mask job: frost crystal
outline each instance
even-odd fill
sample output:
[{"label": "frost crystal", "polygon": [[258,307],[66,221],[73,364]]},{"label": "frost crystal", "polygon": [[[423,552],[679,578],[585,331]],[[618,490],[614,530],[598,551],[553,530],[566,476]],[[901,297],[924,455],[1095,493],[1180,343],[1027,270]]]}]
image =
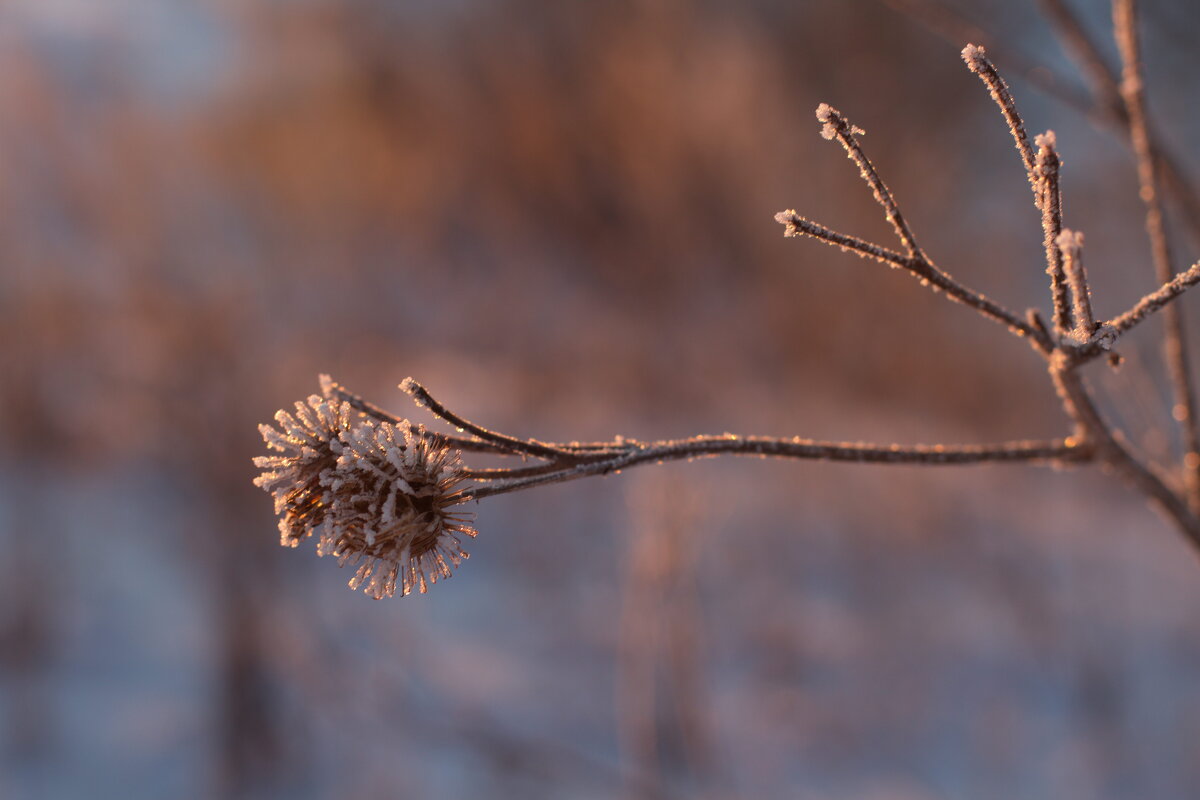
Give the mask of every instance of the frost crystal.
[{"label": "frost crystal", "polygon": [[343,449],[333,470],[323,478],[330,506],[318,543],[318,554],[336,556],[341,564],[359,565],[349,584],[377,598],[395,595],[398,583],[402,596],[416,590],[423,593],[440,578],[451,578],[452,570],[469,556],[462,547],[462,538],[477,535],[470,525],[471,515],[457,507],[467,498],[458,488],[464,479],[459,454],[437,438],[425,436],[423,428],[413,432],[407,422],[399,426],[369,419],[342,433]]},{"label": "frost crystal", "polygon": [[274,415],[280,429],[260,424],[259,430],[268,447],[274,454],[254,458],[254,465],[264,470],[253,482],[274,496],[276,514],[280,515],[279,527],[282,545],[294,547],[325,521],[328,511],[324,483],[336,466],[344,447],[339,437],[350,428],[351,409],[347,404],[326,400],[313,394],[304,402],[296,402],[294,414],[281,410]]},{"label": "frost crystal", "polygon": [[834,140],[843,131],[847,132],[852,136],[863,135],[867,132],[859,127],[848,123],[837,110],[826,103],[820,103],[816,110],[816,118],[822,125],[821,136],[827,140]]},{"label": "frost crystal", "polygon": [[837,129],[834,120],[836,112],[828,103],[820,103],[816,110],[816,119],[823,124],[821,134],[824,139],[828,140],[832,140],[836,137]]},{"label": "frost crystal", "polygon": [[961,53],[962,58],[972,72],[978,73],[986,63],[986,52],[983,47],[972,44],[968,44],[964,48]]}]

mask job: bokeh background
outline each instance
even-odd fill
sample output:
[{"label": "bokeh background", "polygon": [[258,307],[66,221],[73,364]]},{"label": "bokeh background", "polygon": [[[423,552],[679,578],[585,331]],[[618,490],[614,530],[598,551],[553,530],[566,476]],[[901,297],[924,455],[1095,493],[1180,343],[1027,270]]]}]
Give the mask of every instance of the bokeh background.
[{"label": "bokeh background", "polygon": [[[838,147],[821,139],[811,109],[827,100],[868,131],[863,143],[895,190],[926,250],[951,273],[1012,307],[1047,306],[1038,219],[1007,131],[958,51],[913,14],[874,0],[619,0],[581,4],[535,0],[165,2],[9,0],[0,13],[0,798],[533,798],[1184,798],[1200,786],[1200,560],[1139,498],[1100,473],[1009,467],[929,469],[734,460],[676,463],[482,502],[472,560],[427,595],[377,602],[345,588],[349,574],[311,551],[279,549],[270,500],[251,485],[260,421],[315,390],[322,371],[396,412],[416,414],[395,384],[412,374],[465,416],[519,435],[564,439],[744,433],[909,442],[970,442],[1060,435],[1066,426],[1036,356],[998,327],[923,290],[913,280],[810,241],[784,240],[772,214],[787,207],[851,233],[889,241],[887,225]],[[1152,286],[1130,158],[1118,138],[1037,86],[1087,93],[1034,3],[992,1],[957,4],[1008,77],[1033,132],[1054,127],[1064,156],[1067,224],[1086,232],[1098,314],[1114,315]],[[1144,4],[1151,104],[1166,139],[1195,167],[1198,9],[1155,0]],[[1095,369],[1109,409],[1139,446],[1166,459],[1172,445],[1149,323],[1118,373]],[[1074,4],[1116,63],[1103,2]]]}]

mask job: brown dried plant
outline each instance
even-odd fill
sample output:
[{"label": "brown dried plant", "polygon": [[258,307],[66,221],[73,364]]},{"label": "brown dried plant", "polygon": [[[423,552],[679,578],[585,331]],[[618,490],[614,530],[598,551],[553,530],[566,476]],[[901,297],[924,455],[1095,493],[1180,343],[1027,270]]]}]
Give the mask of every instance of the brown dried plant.
[{"label": "brown dried plant", "polygon": [[[282,430],[261,426],[265,441],[276,453],[255,460],[265,471],[255,482],[274,496],[284,545],[292,545],[319,530],[318,553],[360,565],[350,584],[378,597],[421,591],[467,557],[460,539],[476,535],[460,506],[470,500],[672,460],[731,455],[900,464],[942,465],[1011,462],[1058,466],[1097,466],[1117,475],[1148,498],[1200,552],[1200,440],[1194,391],[1188,369],[1181,309],[1171,302],[1200,280],[1200,262],[1175,275],[1164,222],[1160,183],[1165,174],[1174,196],[1185,195],[1175,162],[1165,158],[1147,122],[1134,0],[1114,0],[1114,27],[1124,68],[1119,79],[1106,68],[1097,48],[1057,0],[1044,0],[1043,5],[1090,76],[1107,120],[1125,129],[1135,155],[1158,288],[1107,321],[1095,320],[1083,258],[1084,236],[1063,224],[1060,161],[1053,131],[1030,138],[1008,87],[982,47],[969,43],[961,53],[969,69],[980,77],[1008,124],[1041,217],[1052,314],[1048,325],[1035,308],[1018,315],[943,271],[923,250],[892,193],[860,145],[859,130],[839,111],[824,103],[815,112],[824,138],[838,142],[867,184],[899,241],[898,249],[836,231],[789,210],[775,215],[789,237],[809,237],[913,275],[921,284],[999,324],[1028,343],[1043,362],[1072,428],[1060,439],[989,444],[873,444],[727,434],[655,441],[547,442],[504,434],[473,423],[450,410],[411,377],[399,385],[418,405],[458,429],[459,435],[440,435],[385,411],[322,375],[323,398],[315,396],[276,416]],[[1175,396],[1174,416],[1180,427],[1184,450],[1175,476],[1139,457],[1101,412],[1080,370],[1103,356],[1115,368],[1121,360],[1115,348],[1123,336],[1159,309],[1165,311],[1164,353]],[[463,452],[517,457],[521,466],[471,469],[460,462]]]}]

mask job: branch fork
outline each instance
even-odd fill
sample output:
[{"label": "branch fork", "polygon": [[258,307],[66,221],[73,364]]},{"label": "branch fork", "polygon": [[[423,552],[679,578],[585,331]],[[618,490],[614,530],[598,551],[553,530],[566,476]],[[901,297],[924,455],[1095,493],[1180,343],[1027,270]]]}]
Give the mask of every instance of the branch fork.
[{"label": "branch fork", "polygon": [[[1075,432],[1061,441],[1074,443],[1072,463],[1095,462],[1114,469],[1152,499],[1200,550],[1200,525],[1193,485],[1200,491],[1200,456],[1183,459],[1189,479],[1183,487],[1135,457],[1116,430],[1100,414],[1079,372],[1084,364],[1106,353],[1115,367],[1120,357],[1112,350],[1119,338],[1154,313],[1164,309],[1179,313],[1171,303],[1200,280],[1200,262],[1178,275],[1167,274],[1159,288],[1113,319],[1096,321],[1083,256],[1084,235],[1063,226],[1061,162],[1052,130],[1030,139],[1008,87],[982,47],[969,44],[961,53],[969,68],[981,78],[1007,123],[1028,178],[1041,219],[1052,310],[1052,326],[1046,326],[1037,310],[1031,310],[1022,318],[939,269],[920,249],[892,194],[856,139],[859,129],[826,103],[816,109],[824,138],[837,140],[855,163],[896,234],[904,252],[845,234],[786,210],[775,217],[785,228],[785,236],[813,238],[859,256],[911,272],[923,284],[1006,326],[1013,334],[1027,339],[1043,358]],[[1183,420],[1195,418],[1191,387],[1185,380],[1177,408],[1184,408]],[[1200,447],[1185,430],[1186,455],[1193,455]],[[1128,96],[1140,92],[1141,81],[1129,79],[1124,86]],[[1155,196],[1144,187],[1154,170],[1143,169],[1143,198]],[[1030,450],[1022,450],[1029,461],[1043,461]],[[1156,242],[1154,221],[1147,223]],[[1141,116],[1135,108],[1130,115],[1135,121]]]}]

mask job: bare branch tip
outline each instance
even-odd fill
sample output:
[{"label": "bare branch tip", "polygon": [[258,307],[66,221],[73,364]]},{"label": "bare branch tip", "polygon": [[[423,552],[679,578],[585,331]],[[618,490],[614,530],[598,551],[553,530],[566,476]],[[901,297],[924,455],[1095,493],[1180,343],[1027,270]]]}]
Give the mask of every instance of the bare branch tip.
[{"label": "bare branch tip", "polygon": [[1072,251],[1076,254],[1082,249],[1084,242],[1084,234],[1081,232],[1063,228],[1056,238],[1056,243],[1059,248],[1065,251]]},{"label": "bare branch tip", "polygon": [[981,46],[968,43],[961,52],[961,56],[968,67],[972,72],[977,73],[991,65],[987,58],[985,48]]},{"label": "bare branch tip", "polygon": [[410,395],[419,405],[424,406],[428,404],[429,393],[423,386],[410,376],[405,378],[399,385],[400,390]]},{"label": "bare branch tip", "polygon": [[798,229],[797,220],[801,218],[794,209],[789,209],[778,213],[774,216],[775,221],[785,226],[784,237],[793,237],[801,235],[801,231]]},{"label": "bare branch tip", "polygon": [[851,137],[857,135],[863,135],[867,132],[859,127],[850,123],[841,112],[826,103],[820,103],[815,112],[815,116],[822,125],[821,136],[827,140],[833,140],[840,137]]},{"label": "bare branch tip", "polygon": [[827,140],[832,140],[836,138],[839,130],[845,126],[845,121],[837,110],[833,108],[827,103],[821,103],[817,108],[815,114],[817,119],[822,125],[821,136]]}]

